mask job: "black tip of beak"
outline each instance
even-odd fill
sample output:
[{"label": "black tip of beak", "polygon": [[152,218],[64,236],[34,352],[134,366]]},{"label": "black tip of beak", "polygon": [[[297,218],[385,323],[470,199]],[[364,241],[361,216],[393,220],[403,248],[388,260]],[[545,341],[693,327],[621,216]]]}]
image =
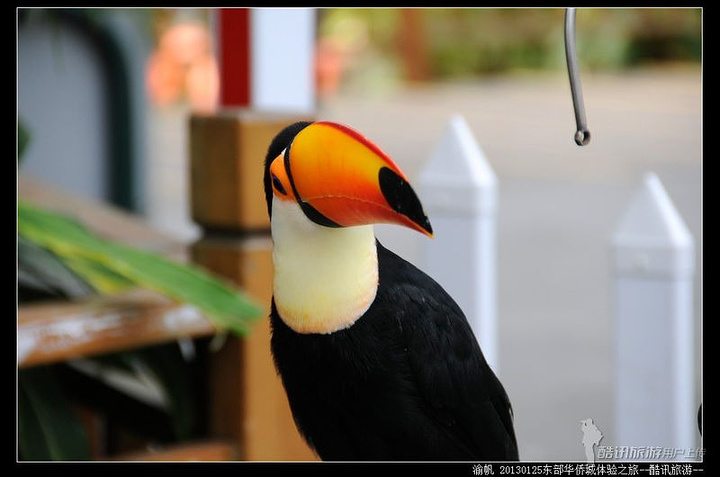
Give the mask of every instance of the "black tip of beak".
[{"label": "black tip of beak", "polygon": [[434,234],[428,218],[424,212],[421,202],[408,182],[392,170],[386,167],[382,167],[379,173],[379,183],[381,191],[390,206],[398,213],[404,215],[430,235]]}]

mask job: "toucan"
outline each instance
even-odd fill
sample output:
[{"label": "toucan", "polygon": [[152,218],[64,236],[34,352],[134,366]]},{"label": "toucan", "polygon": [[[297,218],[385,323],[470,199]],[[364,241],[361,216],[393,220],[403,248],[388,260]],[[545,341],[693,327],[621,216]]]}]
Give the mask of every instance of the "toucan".
[{"label": "toucan", "polygon": [[270,312],[272,355],[299,432],[323,461],[498,461],[519,460],[511,405],[505,389],[487,363],[464,314],[448,293],[428,275],[381,245],[374,235],[373,223],[396,223],[432,237],[433,231],[419,199],[404,173],[383,150],[353,128],[331,121],[301,122],[288,125],[272,140],[265,159],[264,184],[273,242],[273,295]]}]

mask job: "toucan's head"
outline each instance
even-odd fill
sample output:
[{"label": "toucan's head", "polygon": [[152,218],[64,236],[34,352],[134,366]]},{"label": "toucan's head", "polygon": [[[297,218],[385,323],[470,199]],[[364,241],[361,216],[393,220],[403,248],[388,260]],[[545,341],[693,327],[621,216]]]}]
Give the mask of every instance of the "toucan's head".
[{"label": "toucan's head", "polygon": [[272,199],[296,202],[307,217],[315,223],[329,227],[345,227],[378,223],[393,223],[403,225],[432,237],[432,228],[419,200],[402,171],[380,148],[356,131],[344,125],[327,121],[313,122],[298,122],[287,127],[275,137],[269,148],[265,164],[264,185],[269,214],[272,218]]}]

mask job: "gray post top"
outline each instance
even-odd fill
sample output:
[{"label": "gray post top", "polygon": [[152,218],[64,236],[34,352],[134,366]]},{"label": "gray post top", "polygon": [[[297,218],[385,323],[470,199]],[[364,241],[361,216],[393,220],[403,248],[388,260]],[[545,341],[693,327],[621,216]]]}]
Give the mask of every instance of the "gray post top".
[{"label": "gray post top", "polygon": [[496,195],[497,178],[464,118],[457,113],[451,117],[441,138],[426,166],[419,176],[418,183],[424,205],[428,210],[453,215],[493,215],[496,208]]},{"label": "gray post top", "polygon": [[674,205],[658,177],[653,173],[646,173],[612,236],[611,242],[614,253],[614,264],[616,272],[623,274],[646,276],[656,276],[682,278],[692,276],[694,272],[694,240],[690,232]]}]

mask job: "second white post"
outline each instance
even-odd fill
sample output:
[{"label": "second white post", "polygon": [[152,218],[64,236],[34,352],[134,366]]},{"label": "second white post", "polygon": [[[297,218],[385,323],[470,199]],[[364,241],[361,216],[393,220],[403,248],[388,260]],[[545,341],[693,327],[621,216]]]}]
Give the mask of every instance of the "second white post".
[{"label": "second white post", "polygon": [[422,266],[456,301],[468,318],[486,359],[493,370],[497,372],[499,365],[497,339],[496,240],[497,179],[465,120],[461,115],[455,115],[449,121],[442,137],[428,163],[419,178],[419,187],[424,206],[433,226],[435,238],[424,242]]},{"label": "second white post", "polygon": [[[656,447],[678,451],[677,460],[688,458],[684,453],[693,450],[698,436],[697,421],[698,404],[695,399],[692,290],[694,269],[694,240],[656,175],[647,173],[612,237],[615,280],[616,342],[616,444],[634,449]],[[622,460],[648,456],[621,455]]]}]

